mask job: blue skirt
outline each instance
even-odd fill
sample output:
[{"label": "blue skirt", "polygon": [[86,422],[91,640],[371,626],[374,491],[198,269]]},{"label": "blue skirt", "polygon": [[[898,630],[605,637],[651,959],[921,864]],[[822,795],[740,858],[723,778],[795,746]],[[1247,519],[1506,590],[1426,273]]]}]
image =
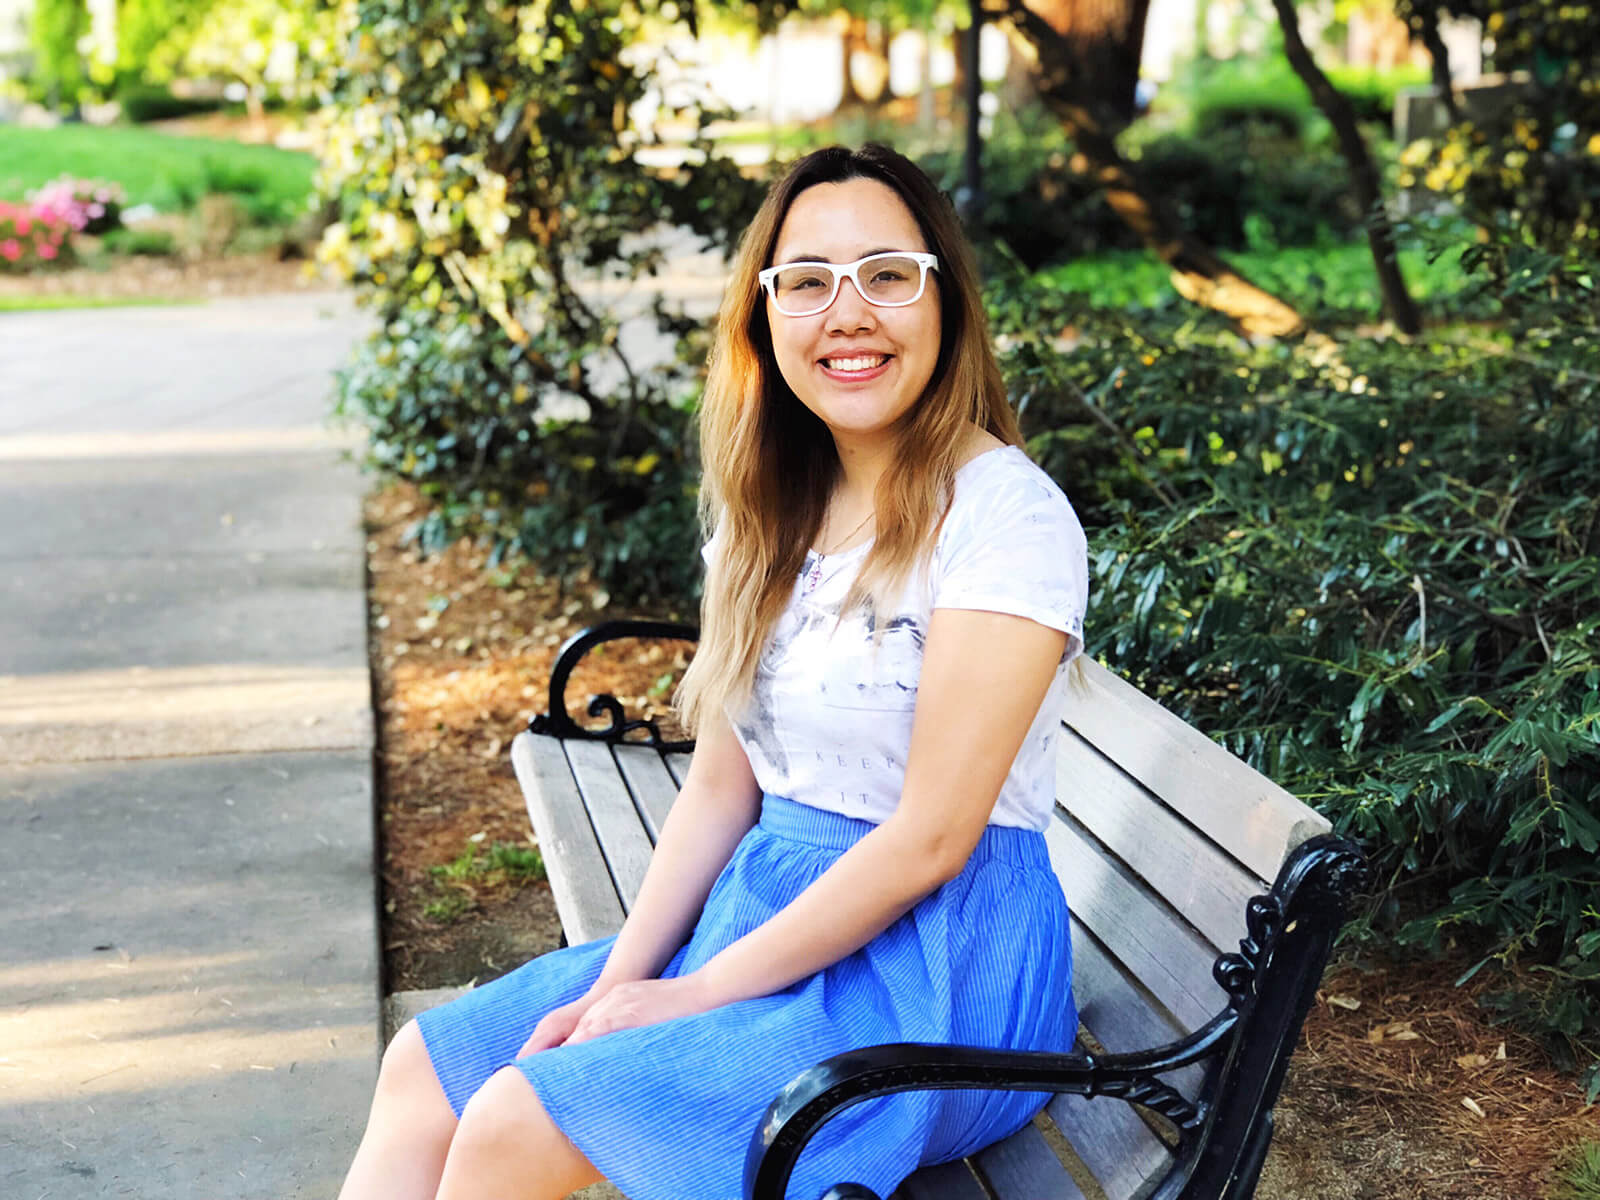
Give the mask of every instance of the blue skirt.
[{"label": "blue skirt", "polygon": [[[552,952],[417,1019],[434,1068],[456,1114],[494,1072],[512,1063],[526,1076],[555,1123],[597,1169],[632,1200],[739,1200],[746,1149],[770,1101],[800,1072],[837,1053],[864,1046],[902,1041],[1068,1051],[1076,1035],[1067,909],[1039,832],[990,825],[963,871],[860,950],[778,993],[663,1023],[619,1031],[518,1059],[517,1052],[545,1013],[582,995],[603,968],[613,938]],[[859,1181],[886,1197],[916,1167],[966,1156],[1026,1125],[1049,1097],[1034,1093],[931,1090],[879,1098],[847,1109],[828,1122],[803,1153],[787,1193],[794,1200],[813,1200],[835,1182]],[[782,909],[873,825],[768,794],[758,823],[744,836],[713,888],[689,942],[674,955],[662,977],[689,973]]]}]

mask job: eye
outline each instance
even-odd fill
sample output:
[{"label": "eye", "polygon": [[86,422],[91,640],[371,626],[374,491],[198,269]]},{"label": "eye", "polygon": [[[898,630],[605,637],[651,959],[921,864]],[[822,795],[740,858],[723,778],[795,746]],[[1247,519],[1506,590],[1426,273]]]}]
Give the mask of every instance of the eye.
[{"label": "eye", "polygon": [[906,281],[909,277],[908,273],[897,265],[886,265],[875,268],[871,279],[872,283],[896,283]]}]

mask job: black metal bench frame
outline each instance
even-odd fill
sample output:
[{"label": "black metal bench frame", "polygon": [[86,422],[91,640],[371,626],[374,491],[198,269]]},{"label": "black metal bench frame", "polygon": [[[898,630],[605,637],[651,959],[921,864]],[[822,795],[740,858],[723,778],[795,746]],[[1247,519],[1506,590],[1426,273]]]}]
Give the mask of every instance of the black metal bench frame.
[{"label": "black metal bench frame", "polygon": [[[1187,1037],[1131,1053],[1027,1053],[958,1046],[901,1044],[867,1047],[834,1057],[802,1073],[773,1100],[751,1141],[744,1169],[747,1200],[781,1200],[795,1164],[812,1135],[836,1112],[874,1097],[913,1090],[974,1088],[1049,1092],[1118,1099],[1141,1108],[1173,1153],[1173,1165],[1146,1195],[1159,1200],[1244,1200],[1253,1195],[1273,1130],[1272,1113],[1294,1045],[1353,897],[1366,883],[1365,865],[1357,846],[1345,839],[1320,834],[1290,851],[1269,891],[1246,904],[1246,934],[1237,952],[1219,955],[1212,972],[1229,999],[1225,1007]],[[531,721],[530,732],[550,737],[653,747],[663,754],[692,750],[692,742],[669,741],[652,720],[627,720],[621,703],[607,694],[590,699],[588,715],[611,718],[603,728],[585,728],[572,719],[564,696],[573,668],[590,649],[606,641],[629,638],[698,640],[692,625],[650,621],[612,621],[582,631],[563,645],[550,679],[549,710]],[[1195,1065],[1205,1069],[1205,1082],[1193,1100],[1161,1077]],[[840,1182],[821,1200],[880,1200],[861,1184]]]}]

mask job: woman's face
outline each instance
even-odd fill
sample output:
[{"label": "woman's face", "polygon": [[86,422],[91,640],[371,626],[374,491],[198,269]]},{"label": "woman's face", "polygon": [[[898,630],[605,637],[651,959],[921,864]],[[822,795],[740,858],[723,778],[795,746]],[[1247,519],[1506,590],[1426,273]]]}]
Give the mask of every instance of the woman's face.
[{"label": "woman's face", "polygon": [[[782,376],[799,399],[830,428],[838,440],[887,433],[913,407],[930,381],[940,350],[941,322],[937,272],[930,270],[922,297],[906,307],[876,307],[862,298],[851,278],[844,278],[830,307],[810,316],[792,317],[778,312],[769,296],[765,301],[775,357]],[[799,260],[846,264],[882,251],[928,251],[912,213],[892,189],[876,180],[860,178],[811,186],[794,198],[777,238],[770,266]]]}]

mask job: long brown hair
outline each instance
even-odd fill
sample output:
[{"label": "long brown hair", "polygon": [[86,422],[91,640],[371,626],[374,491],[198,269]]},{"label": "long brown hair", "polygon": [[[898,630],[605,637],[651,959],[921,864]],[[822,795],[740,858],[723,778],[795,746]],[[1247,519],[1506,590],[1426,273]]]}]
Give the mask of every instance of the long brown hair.
[{"label": "long brown hair", "polygon": [[893,189],[914,217],[929,251],[937,256],[942,341],[929,384],[898,427],[893,465],[882,474],[875,497],[876,538],[844,602],[844,613],[863,605],[874,607],[896,595],[930,550],[953,496],[955,472],[974,423],[1009,445],[1022,443],[991,348],[974,257],[950,202],[915,164],[889,148],[871,143],[857,150],[834,146],[805,155],[774,185],[740,243],[720,313],[699,420],[704,474],[699,504],[704,533],[719,542],[703,592],[701,641],[675,701],[687,729],[696,730],[707,715],[742,705],[748,697],[763,646],[786,603],[824,516],[841,468],[830,430],[794,395],[778,369],[758,274],[769,263],[794,198],[811,186],[865,178]]}]

